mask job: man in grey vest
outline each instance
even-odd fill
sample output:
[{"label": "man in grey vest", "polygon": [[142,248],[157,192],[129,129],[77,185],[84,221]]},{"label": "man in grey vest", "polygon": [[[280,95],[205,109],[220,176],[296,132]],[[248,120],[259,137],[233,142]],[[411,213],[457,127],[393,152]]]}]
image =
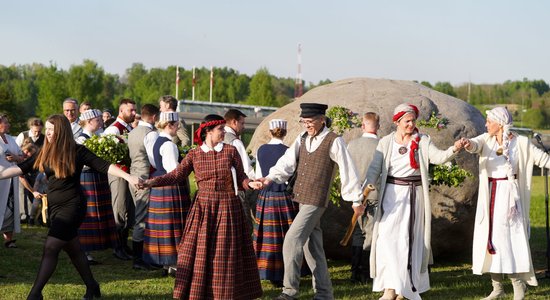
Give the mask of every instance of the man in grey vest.
[{"label": "man in grey vest", "polygon": [[[138,124],[128,135],[128,141],[129,153],[131,161],[130,174],[145,180],[149,178],[151,165],[146,149],[152,149],[158,135],[154,127],[155,122],[159,119],[159,108],[151,104],[144,104],[141,110],[141,119]],[[135,207],[134,224],[132,236],[132,244],[134,260],[133,265],[134,269],[148,270],[152,269],[150,265],[142,260],[145,225],[148,210],[150,189],[137,189],[135,186],[129,185],[130,192],[132,196]]]},{"label": "man in grey vest", "polygon": [[[372,232],[374,224],[374,212],[377,206],[378,196],[376,190],[370,192],[367,198],[367,202],[365,215],[359,218],[353,232],[352,239],[351,281],[364,284],[370,278],[369,271],[369,255],[372,239]],[[361,137],[354,139],[350,141],[347,148],[352,158],[354,165],[361,180],[366,179],[366,173],[374,155],[379,140],[377,134],[379,127],[379,116],[373,112],[366,112],[362,119],[362,129],[363,133]],[[363,268],[363,260],[366,264]],[[367,254],[363,255],[365,250]]]},{"label": "man in grey vest", "polygon": [[264,179],[259,179],[264,185],[268,185],[273,181],[280,184],[286,182],[296,170],[298,175],[293,190],[294,201],[300,203],[300,210],[286,234],[283,245],[284,275],[282,292],[276,299],[282,300],[297,299],[299,293],[300,273],[304,256],[313,276],[314,299],[334,299],[332,286],[328,271],[323,244],[320,220],[328,205],[330,187],[335,164],[338,164],[341,180],[341,192],[343,200],[353,202],[353,211],[359,215],[363,214],[361,183],[343,139],[328,129],[330,120],[324,115],[328,105],[313,103],[301,103],[301,122],[307,133],[303,144],[301,133]]},{"label": "man in grey vest", "polygon": [[[237,109],[229,109],[224,116],[225,122],[226,120],[224,143],[232,145],[237,148],[237,150],[242,161],[244,172],[250,179],[255,179],[255,172],[251,161],[248,156],[244,143],[239,139],[244,130],[246,115]],[[249,220],[252,226],[254,222],[255,208],[255,196],[257,192],[253,190],[247,191],[239,191],[238,195],[242,203],[245,214]]]}]

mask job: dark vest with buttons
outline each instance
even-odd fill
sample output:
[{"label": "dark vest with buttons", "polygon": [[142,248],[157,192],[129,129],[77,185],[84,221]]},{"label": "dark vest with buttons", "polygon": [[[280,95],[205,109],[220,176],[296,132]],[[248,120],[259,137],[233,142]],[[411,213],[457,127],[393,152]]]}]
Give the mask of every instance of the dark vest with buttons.
[{"label": "dark vest with buttons", "polygon": [[160,148],[165,142],[172,141],[166,137],[162,136],[159,136],[156,140],[153,147],[153,155],[156,168],[151,177],[154,177],[161,176],[167,173],[162,163],[162,157],[160,153]]},{"label": "dark vest with buttons", "polygon": [[333,132],[329,132],[316,150],[312,152],[308,152],[304,143],[301,144],[299,152],[299,162],[297,168],[297,178],[294,187],[294,201],[302,204],[313,205],[321,207],[328,207],[328,194],[332,179],[335,163],[330,157],[330,150],[334,141],[338,136]]},{"label": "dark vest with buttons", "polygon": [[[269,173],[271,167],[275,166],[280,157],[282,157],[288,148],[285,144],[265,144],[258,149],[257,158],[261,166],[262,172],[262,177],[266,177]],[[286,184],[281,184],[273,183],[267,187],[267,191],[277,192],[281,192],[286,190]]]}]

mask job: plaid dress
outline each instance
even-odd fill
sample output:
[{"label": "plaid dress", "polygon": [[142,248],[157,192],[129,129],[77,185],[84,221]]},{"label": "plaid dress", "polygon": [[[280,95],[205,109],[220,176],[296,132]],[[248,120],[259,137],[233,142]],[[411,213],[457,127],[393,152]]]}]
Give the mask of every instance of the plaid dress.
[{"label": "plaid dress", "polygon": [[[110,248],[116,248],[119,244],[113,212],[110,187],[108,183],[108,175],[98,172],[88,168],[84,168],[80,176],[80,183],[82,192],[86,199],[86,214],[84,219],[78,230],[78,234],[81,248],[85,252]],[[86,140],[89,136],[81,134]]]},{"label": "plaid dress", "polygon": [[79,240],[83,251],[103,250],[109,248],[115,248],[119,244],[118,240],[111,201],[111,193],[109,188],[107,175],[91,170],[85,170],[81,173],[80,182],[82,191],[86,198],[86,214],[84,220],[78,230]]},{"label": "plaid dress", "polygon": [[249,180],[244,173],[241,160],[235,147],[225,144],[218,144],[215,150],[204,152],[201,147],[191,150],[185,158],[175,170],[154,180],[155,185],[168,185],[183,181],[193,170],[198,187],[198,193],[187,217],[184,233],[178,248],[178,257],[176,278],[173,297],[177,299],[253,299],[261,297],[262,292],[249,225],[245,219],[242,205],[234,190],[231,167],[235,168],[240,189],[246,188]]},{"label": "plaid dress", "polygon": [[[177,257],[177,246],[180,242],[190,204],[188,180],[184,180],[173,185],[152,188],[150,194],[147,218],[145,223],[144,244],[143,259],[147,262],[159,265],[168,266],[172,266],[176,265]],[[173,144],[168,138],[160,136],[157,140],[153,149],[153,154],[158,169],[152,174],[152,178],[166,174],[163,164],[163,159],[160,153],[160,146],[165,143],[169,143]]]},{"label": "plaid dress", "polygon": [[[260,191],[256,207],[256,212],[254,234],[254,246],[256,253],[259,272],[261,279],[276,281],[283,281],[284,269],[282,250],[284,237],[299,209],[299,205],[292,201],[292,197],[286,190],[286,184],[279,184],[273,183],[267,188]],[[282,144],[264,144],[258,150],[258,163],[261,167],[262,177],[267,176],[270,168],[274,166],[279,158],[282,157],[288,147]]]}]

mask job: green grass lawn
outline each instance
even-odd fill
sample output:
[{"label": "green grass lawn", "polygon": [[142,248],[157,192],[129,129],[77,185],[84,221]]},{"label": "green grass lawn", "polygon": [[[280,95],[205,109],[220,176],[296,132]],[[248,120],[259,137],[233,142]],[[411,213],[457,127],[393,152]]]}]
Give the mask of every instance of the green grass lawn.
[{"label": "green grass lawn", "polygon": [[[145,272],[132,270],[130,262],[116,260],[107,249],[101,252],[94,252],[94,257],[103,264],[92,267],[95,277],[101,284],[103,299],[171,299],[174,279],[170,277],[162,277],[160,271]],[[21,234],[16,237],[19,249],[0,248],[0,299],[25,299],[34,279],[40,260],[41,250],[45,237],[46,230],[42,228],[24,226]],[[423,299],[479,299],[485,297],[491,290],[489,276],[473,276],[470,269],[470,260],[461,262],[436,262],[431,271],[431,290],[423,294]],[[535,268],[540,273],[546,269],[545,211],[543,177],[534,177],[531,213],[531,246]],[[80,299],[85,292],[85,288],[79,276],[66,255],[62,252],[56,272],[44,289],[44,299]],[[349,282],[349,263],[342,261],[328,261],[336,299],[378,299],[380,294],[371,292],[371,285],[357,285]],[[550,279],[540,279],[538,287],[528,289],[526,299],[550,299]],[[305,277],[301,284],[301,299],[312,299],[311,277]],[[271,299],[280,293],[279,289],[274,287],[268,282],[262,282],[264,293],[263,299]],[[509,299],[512,299],[512,287],[508,280],[505,286]]]}]

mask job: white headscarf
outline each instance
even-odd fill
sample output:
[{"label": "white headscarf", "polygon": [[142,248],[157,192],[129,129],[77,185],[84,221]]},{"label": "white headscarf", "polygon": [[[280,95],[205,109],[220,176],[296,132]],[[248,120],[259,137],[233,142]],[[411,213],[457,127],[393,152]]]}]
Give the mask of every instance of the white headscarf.
[{"label": "white headscarf", "polygon": [[503,127],[503,140],[502,144],[503,154],[506,159],[508,183],[507,187],[504,191],[503,196],[508,199],[509,213],[509,217],[513,224],[518,224],[522,215],[518,184],[514,174],[510,159],[509,147],[510,143],[510,128],[512,127],[513,123],[512,117],[508,110],[504,107],[497,107],[485,112],[487,113],[487,118],[499,124]]},{"label": "white headscarf", "polygon": [[509,140],[510,133],[510,128],[512,127],[513,123],[512,117],[508,110],[504,107],[496,107],[486,112],[487,118],[500,124],[503,128],[503,145],[502,143],[503,154],[508,162],[510,162],[509,151],[510,138]]}]

